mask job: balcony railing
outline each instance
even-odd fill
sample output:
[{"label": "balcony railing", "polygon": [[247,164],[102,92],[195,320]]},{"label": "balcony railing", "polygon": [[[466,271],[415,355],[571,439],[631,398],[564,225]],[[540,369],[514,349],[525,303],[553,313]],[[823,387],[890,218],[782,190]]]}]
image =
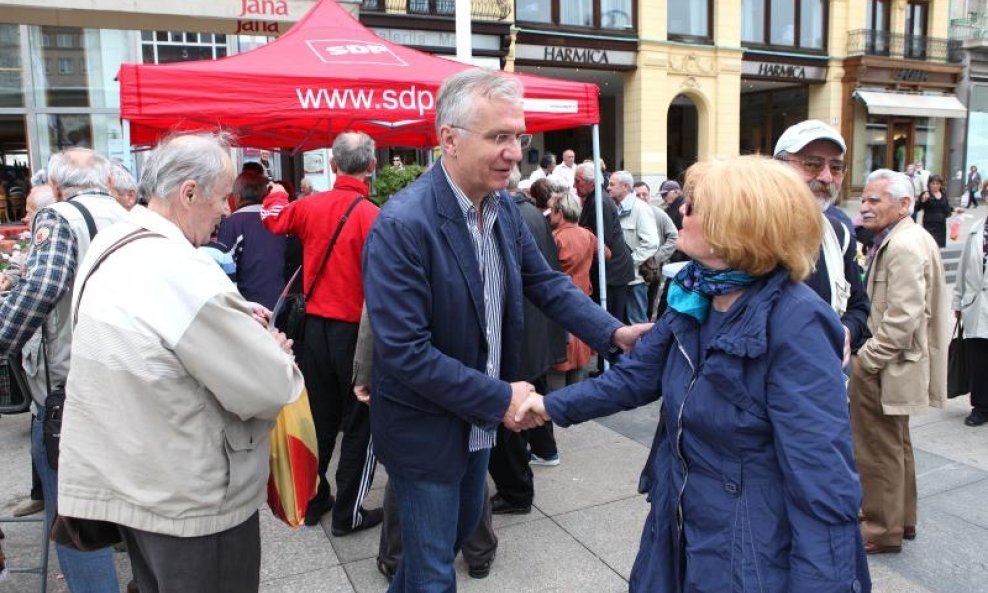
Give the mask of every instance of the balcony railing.
[{"label": "balcony railing", "polygon": [[[435,16],[451,18],[455,16],[455,0],[363,0],[360,11],[378,13]],[[473,20],[494,21],[502,21],[508,18],[511,11],[511,0],[471,0],[471,11]]]},{"label": "balcony railing", "polygon": [[952,40],[955,39],[963,41],[972,40],[983,40],[988,39],[988,14],[982,13],[970,13],[968,17],[962,18],[955,18],[950,21],[950,36]]},{"label": "balcony railing", "polygon": [[959,61],[956,52],[960,44],[948,39],[914,35],[894,34],[885,31],[867,30],[856,30],[849,33],[848,48],[848,56],[854,56],[865,55],[945,63]]}]

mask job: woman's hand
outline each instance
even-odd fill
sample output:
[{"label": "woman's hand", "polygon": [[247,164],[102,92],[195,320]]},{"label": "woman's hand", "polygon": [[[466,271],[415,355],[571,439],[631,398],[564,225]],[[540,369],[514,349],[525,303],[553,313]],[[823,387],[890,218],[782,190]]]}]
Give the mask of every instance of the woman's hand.
[{"label": "woman's hand", "polygon": [[545,409],[544,402],[544,397],[536,392],[532,391],[524,402],[520,405],[515,414],[515,422],[521,423],[525,418],[528,413],[533,413],[540,417],[543,421],[547,422],[551,420]]}]

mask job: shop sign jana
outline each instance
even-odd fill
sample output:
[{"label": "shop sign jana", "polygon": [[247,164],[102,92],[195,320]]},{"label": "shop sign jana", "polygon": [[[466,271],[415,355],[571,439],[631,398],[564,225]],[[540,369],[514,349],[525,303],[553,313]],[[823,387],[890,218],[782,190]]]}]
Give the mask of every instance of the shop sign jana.
[{"label": "shop sign jana", "polygon": [[278,16],[289,16],[288,5],[285,0],[241,0],[241,12],[236,16],[241,17]]}]

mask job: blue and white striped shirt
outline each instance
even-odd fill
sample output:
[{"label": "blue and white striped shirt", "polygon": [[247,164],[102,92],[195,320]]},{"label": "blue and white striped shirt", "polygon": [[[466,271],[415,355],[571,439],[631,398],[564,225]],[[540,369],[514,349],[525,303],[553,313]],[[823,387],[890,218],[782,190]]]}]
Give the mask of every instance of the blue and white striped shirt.
[{"label": "blue and white striped shirt", "polygon": [[[493,192],[481,201],[482,228],[478,220],[477,210],[463,191],[454,183],[443,166],[443,172],[456,197],[472,239],[483,285],[485,324],[488,355],[486,366],[486,375],[495,378],[500,378],[502,328],[505,293],[504,289],[505,275],[503,259],[499,250],[494,232],[494,225],[496,221],[499,196]],[[472,452],[493,447],[495,443],[496,432],[484,430],[475,425],[471,427],[468,451]]]}]

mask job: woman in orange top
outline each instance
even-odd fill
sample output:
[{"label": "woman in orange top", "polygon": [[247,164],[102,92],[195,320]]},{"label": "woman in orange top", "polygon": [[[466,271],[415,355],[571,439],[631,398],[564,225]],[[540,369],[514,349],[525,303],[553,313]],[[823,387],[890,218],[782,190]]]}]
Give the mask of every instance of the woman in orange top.
[{"label": "woman in orange top", "polygon": [[[560,267],[586,295],[591,294],[590,268],[597,249],[597,240],[594,234],[578,225],[581,208],[579,200],[567,191],[553,191],[549,204],[549,221],[553,229],[553,236],[557,246]],[[578,382],[584,378],[584,369],[593,354],[589,347],[570,333],[567,343],[567,360],[554,366],[548,378],[550,391]],[[604,256],[609,259],[610,253],[608,249]]]}]

